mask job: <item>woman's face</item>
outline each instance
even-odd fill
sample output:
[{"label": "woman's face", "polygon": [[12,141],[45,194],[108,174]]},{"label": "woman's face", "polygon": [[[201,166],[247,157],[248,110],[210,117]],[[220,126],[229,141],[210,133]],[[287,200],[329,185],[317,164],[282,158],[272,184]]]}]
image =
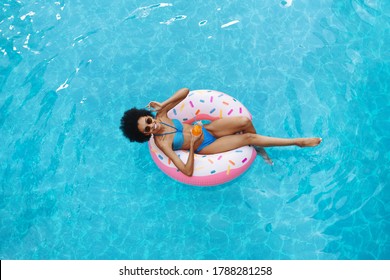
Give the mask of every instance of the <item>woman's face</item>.
[{"label": "woman's face", "polygon": [[156,122],[156,120],[149,116],[143,116],[138,119],[138,124],[137,126],[139,131],[146,135],[150,135],[159,130],[160,126],[160,124]]}]

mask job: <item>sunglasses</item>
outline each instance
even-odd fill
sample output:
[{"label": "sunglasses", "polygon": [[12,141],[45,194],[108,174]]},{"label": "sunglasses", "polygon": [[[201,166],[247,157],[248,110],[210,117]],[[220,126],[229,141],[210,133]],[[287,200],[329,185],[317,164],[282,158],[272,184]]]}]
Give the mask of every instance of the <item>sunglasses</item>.
[{"label": "sunglasses", "polygon": [[[145,118],[145,123],[148,125],[152,124],[153,123],[153,119],[152,117],[149,117]],[[145,133],[149,133],[151,131],[151,127],[149,126],[146,126],[144,130]]]}]

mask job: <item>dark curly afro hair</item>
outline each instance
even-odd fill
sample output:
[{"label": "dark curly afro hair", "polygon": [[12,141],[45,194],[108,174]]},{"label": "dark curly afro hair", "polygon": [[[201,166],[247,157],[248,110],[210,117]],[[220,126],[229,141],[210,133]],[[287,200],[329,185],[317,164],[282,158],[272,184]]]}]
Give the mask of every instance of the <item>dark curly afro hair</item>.
[{"label": "dark curly afro hair", "polygon": [[153,117],[152,113],[149,110],[133,108],[125,112],[121,120],[121,124],[120,128],[122,131],[125,137],[126,137],[132,142],[137,141],[135,142],[141,143],[146,142],[150,139],[151,135],[146,135],[139,131],[138,128],[138,120],[140,117],[149,116]]}]

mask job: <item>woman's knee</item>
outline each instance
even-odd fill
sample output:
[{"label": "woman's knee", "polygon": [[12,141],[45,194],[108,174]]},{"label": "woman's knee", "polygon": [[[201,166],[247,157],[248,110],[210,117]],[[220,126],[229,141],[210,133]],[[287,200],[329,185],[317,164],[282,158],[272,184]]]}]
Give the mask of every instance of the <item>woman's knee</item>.
[{"label": "woman's knee", "polygon": [[239,116],[238,118],[237,116],[237,121],[238,125],[244,129],[251,125],[251,120],[247,117],[243,116]]},{"label": "woman's knee", "polygon": [[246,145],[252,145],[254,142],[256,138],[256,134],[252,133],[244,133],[243,135],[242,133],[243,140]]}]

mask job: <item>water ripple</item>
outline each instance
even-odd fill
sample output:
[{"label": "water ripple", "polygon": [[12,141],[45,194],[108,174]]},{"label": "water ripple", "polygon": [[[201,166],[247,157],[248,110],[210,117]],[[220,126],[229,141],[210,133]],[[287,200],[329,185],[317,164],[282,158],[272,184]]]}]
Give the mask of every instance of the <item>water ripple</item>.
[{"label": "water ripple", "polygon": [[294,0],[284,0],[280,2],[280,6],[284,8],[287,8],[291,6],[293,1]]},{"label": "water ripple", "polygon": [[74,42],[76,42],[72,44],[72,47],[76,45],[76,43],[80,43],[82,42],[90,36],[99,32],[100,31],[100,27],[99,29],[93,30],[81,35],[80,35],[73,39]]},{"label": "water ripple", "polygon": [[56,90],[56,92],[58,92],[65,89],[69,87],[70,83],[78,73],[82,67],[83,68],[84,68],[88,66],[92,61],[91,59],[86,62],[85,61],[81,61],[78,66],[79,67],[76,67],[66,79]]},{"label": "water ripple", "polygon": [[185,15],[179,15],[177,16],[176,16],[172,18],[169,19],[169,20],[162,22],[159,23],[161,24],[169,25],[176,21],[179,21],[184,20],[188,17]]},{"label": "water ripple", "polygon": [[234,25],[240,22],[239,20],[234,20],[232,21],[231,21],[227,23],[221,25],[221,28],[225,28],[230,26],[233,25]]},{"label": "water ripple", "polygon": [[124,20],[125,21],[129,20],[130,19],[137,19],[144,18],[148,17],[153,10],[160,8],[170,7],[174,5],[170,3],[160,3],[158,4],[153,4],[148,6],[142,7],[137,8],[130,13]]},{"label": "water ripple", "polygon": [[[376,18],[379,14],[379,12],[374,8],[376,8],[378,4],[373,1],[360,1],[354,0],[356,1],[352,1],[352,6],[355,11],[360,18],[362,20],[371,25],[375,25]],[[368,3],[365,2],[370,2]]]}]

